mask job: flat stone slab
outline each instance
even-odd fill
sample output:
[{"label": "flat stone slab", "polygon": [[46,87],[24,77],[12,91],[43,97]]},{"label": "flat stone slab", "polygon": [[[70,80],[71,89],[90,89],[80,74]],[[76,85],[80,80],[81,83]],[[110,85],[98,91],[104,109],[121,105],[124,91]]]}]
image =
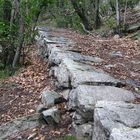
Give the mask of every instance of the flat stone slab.
[{"label": "flat stone slab", "polygon": [[95,108],[95,104],[97,103],[97,101],[105,100],[108,101],[127,101],[134,100],[135,98],[134,94],[131,92],[120,88],[109,86],[97,86],[83,85],[79,85],[77,88],[72,90],[69,94],[69,103],[68,107],[71,109],[76,109],[82,116],[85,120],[93,120],[93,113]]},{"label": "flat stone slab", "polygon": [[101,84],[116,85],[121,83],[120,81],[115,79],[108,74],[104,72],[101,70],[94,68],[93,66],[78,62],[76,62],[72,60],[68,59],[64,59],[62,63],[58,66],[60,67],[56,69],[55,76],[57,79],[60,85],[60,86],[69,87],[71,83],[72,88],[73,87],[76,87],[81,84],[88,84],[93,83],[91,84],[97,85]]},{"label": "flat stone slab", "polygon": [[[134,134],[134,138],[140,138],[140,135],[138,133],[140,130],[140,104],[124,103],[126,102],[118,101],[117,102],[111,101],[98,101],[95,107],[94,118],[94,126],[93,139],[91,140],[108,140],[106,139],[112,140],[133,140],[132,138],[132,134]],[[127,132],[132,132],[131,134]],[[116,131],[114,130],[119,129]],[[110,137],[111,135],[111,139]],[[122,139],[121,138],[122,136]]]},{"label": "flat stone slab", "polygon": [[70,59],[75,61],[84,62],[88,62],[99,63],[103,62],[103,60],[97,57],[87,56],[81,54],[76,52],[71,51],[73,50],[69,51],[68,48],[63,48],[57,47],[54,45],[47,45],[47,52],[49,57],[48,60],[50,64],[54,64],[59,65],[65,58]]},{"label": "flat stone slab", "polygon": [[17,119],[7,123],[0,126],[0,140],[7,140],[7,137],[10,136],[15,133],[23,131],[27,129],[31,129],[36,127],[40,125],[39,121],[40,115],[38,114],[33,114],[33,115],[21,118],[19,118]]}]

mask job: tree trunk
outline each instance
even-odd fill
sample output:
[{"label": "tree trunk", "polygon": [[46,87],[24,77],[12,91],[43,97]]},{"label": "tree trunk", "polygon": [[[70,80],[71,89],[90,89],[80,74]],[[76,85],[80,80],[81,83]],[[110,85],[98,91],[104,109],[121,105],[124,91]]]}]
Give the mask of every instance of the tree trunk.
[{"label": "tree trunk", "polygon": [[14,22],[14,20],[18,17],[19,13],[19,0],[13,0],[12,7],[11,15],[10,24],[10,29],[12,29],[12,26]]},{"label": "tree trunk", "polygon": [[125,5],[124,18],[123,25],[125,29],[126,23],[126,18],[127,6],[128,0],[125,0]]},{"label": "tree trunk", "polygon": [[7,0],[5,0],[3,4],[3,20],[8,23],[10,22],[11,15],[11,11],[12,7],[11,1]]},{"label": "tree trunk", "polygon": [[116,30],[117,34],[121,35],[120,34],[120,0],[116,0]]},{"label": "tree trunk", "polygon": [[5,69],[7,65],[8,55],[8,49],[4,44],[3,47],[2,57],[3,69]]},{"label": "tree trunk", "polygon": [[31,35],[31,42],[33,43],[35,35],[35,29],[38,21],[43,8],[45,7],[43,3],[40,3],[39,7],[37,11],[33,20],[34,21]]},{"label": "tree trunk", "polygon": [[19,45],[17,47],[16,51],[13,62],[12,66],[14,69],[19,61],[21,53],[22,47],[23,49],[24,35],[24,23],[22,17],[22,15],[20,19],[20,23],[19,36]]},{"label": "tree trunk", "polygon": [[85,9],[84,8],[79,6],[78,2],[75,0],[71,0],[71,2],[76,12],[80,18],[82,22],[87,30],[92,30],[92,28],[89,21],[88,20],[87,16],[85,14]]},{"label": "tree trunk", "polygon": [[[8,60],[9,56],[12,56],[11,52],[10,54],[11,47],[10,43],[11,43],[9,40],[7,41],[2,41],[1,43],[2,47],[2,51],[3,49],[1,56],[2,54],[1,59],[2,64],[3,62],[3,69],[4,67],[4,70],[9,63],[9,58]],[[2,17],[4,22],[7,26],[10,26],[10,20],[11,16],[12,4],[10,0],[4,0],[3,5]],[[4,31],[6,32],[1,35],[6,38],[7,38],[8,34],[9,35],[7,31]]]},{"label": "tree trunk", "polygon": [[100,0],[95,0],[95,22],[94,20],[95,24],[95,27],[96,29],[100,27],[101,25],[101,21],[99,13],[99,6]]}]

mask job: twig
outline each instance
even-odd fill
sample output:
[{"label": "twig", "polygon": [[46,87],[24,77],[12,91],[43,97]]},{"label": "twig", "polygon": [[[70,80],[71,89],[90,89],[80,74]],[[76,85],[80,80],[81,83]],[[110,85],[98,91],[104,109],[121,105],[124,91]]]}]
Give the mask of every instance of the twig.
[{"label": "twig", "polygon": [[82,23],[80,23],[80,24],[85,32],[94,37],[95,37],[95,35],[85,28],[84,24]]}]

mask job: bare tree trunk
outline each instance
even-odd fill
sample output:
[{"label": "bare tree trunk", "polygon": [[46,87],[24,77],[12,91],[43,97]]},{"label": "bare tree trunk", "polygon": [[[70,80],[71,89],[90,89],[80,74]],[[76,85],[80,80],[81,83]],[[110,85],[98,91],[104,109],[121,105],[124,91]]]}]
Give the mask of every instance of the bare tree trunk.
[{"label": "bare tree trunk", "polygon": [[[31,39],[31,41],[33,44],[35,35],[35,30],[39,17],[41,13],[41,9],[40,11],[38,11],[34,20],[34,24],[32,30],[31,37],[30,35]],[[42,6],[41,8],[43,8]]]},{"label": "bare tree trunk", "polygon": [[46,7],[41,3],[38,9],[38,11],[37,11],[33,20],[34,22],[32,30],[33,33],[31,35],[31,42],[35,41],[34,40],[35,34],[35,29],[38,21],[43,8]]},{"label": "bare tree trunk", "polygon": [[100,0],[95,0],[95,22],[94,20],[95,24],[95,27],[96,29],[100,27],[101,25],[101,21],[99,13],[99,8]]},{"label": "bare tree trunk", "polygon": [[11,14],[10,16],[11,13],[12,5],[10,0],[5,0],[3,4],[3,14],[2,12],[3,16],[3,20],[7,22],[8,24],[10,22]]},{"label": "bare tree trunk", "polygon": [[19,13],[19,0],[13,0],[12,7],[11,15],[10,24],[10,29],[11,29],[15,19],[18,17]]},{"label": "bare tree trunk", "polygon": [[128,0],[125,0],[125,8],[124,15],[124,19],[123,24],[125,28],[126,22],[126,18],[127,6]]},{"label": "bare tree trunk", "polygon": [[[12,55],[10,52],[11,48],[10,41],[4,42],[6,41],[2,41],[1,43],[3,52],[2,53],[1,60],[4,66],[3,68],[7,68],[6,67],[9,63],[9,59],[8,59],[10,54],[11,57]],[[5,24],[9,26],[10,24],[11,12],[12,8],[12,4],[10,0],[4,0],[3,5],[2,17]],[[6,38],[8,34],[3,33],[3,36]]]},{"label": "bare tree trunk", "polygon": [[76,12],[80,18],[82,22],[87,30],[92,30],[92,28],[88,19],[86,15],[85,14],[85,9],[83,7],[79,6],[79,3],[75,0],[71,0],[71,2]]},{"label": "bare tree trunk", "polygon": [[5,69],[7,65],[8,55],[8,50],[7,46],[3,45],[3,50],[2,57],[3,69]]},{"label": "bare tree trunk", "polygon": [[120,0],[116,0],[116,31],[120,36]]},{"label": "bare tree trunk", "polygon": [[16,51],[13,62],[12,66],[14,69],[17,64],[20,58],[22,47],[23,49],[24,35],[24,22],[22,18],[22,15],[20,19],[20,23],[19,36],[19,45],[17,47]]}]

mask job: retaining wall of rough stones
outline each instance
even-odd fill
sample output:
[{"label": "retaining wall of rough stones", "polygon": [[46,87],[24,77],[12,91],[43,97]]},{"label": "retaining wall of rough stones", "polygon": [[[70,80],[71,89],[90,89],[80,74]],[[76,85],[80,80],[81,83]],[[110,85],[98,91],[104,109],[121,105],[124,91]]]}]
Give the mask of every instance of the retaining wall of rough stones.
[{"label": "retaining wall of rough stones", "polygon": [[55,83],[57,87],[65,90],[62,92],[64,97],[68,101],[67,108],[74,111],[73,116],[73,127],[79,140],[133,140],[140,139],[140,104],[134,104],[128,102],[133,101],[136,97],[140,97],[135,93],[133,93],[120,87],[125,85],[120,81],[114,78],[107,73],[100,69],[98,69],[92,66],[93,63],[101,63],[105,60],[95,57],[87,56],[82,55],[74,50],[69,48],[70,42],[68,45],[66,41],[62,42],[57,38],[51,40],[51,38],[48,39],[48,35],[46,35],[46,32],[40,31],[40,36],[36,38],[39,46],[39,52],[42,57],[49,62],[50,68],[50,75],[56,78],[56,82]]}]

